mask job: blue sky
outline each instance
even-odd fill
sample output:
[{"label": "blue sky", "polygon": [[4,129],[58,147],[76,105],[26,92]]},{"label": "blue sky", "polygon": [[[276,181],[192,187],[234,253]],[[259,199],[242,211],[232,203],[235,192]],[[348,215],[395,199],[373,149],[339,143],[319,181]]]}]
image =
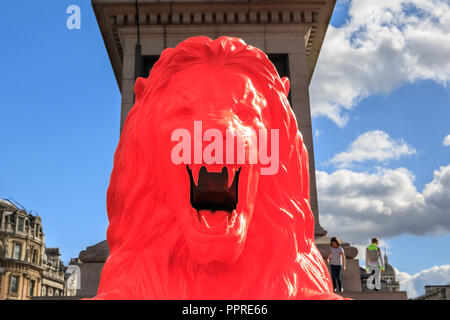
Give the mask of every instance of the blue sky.
[{"label": "blue sky", "polygon": [[[429,195],[423,188],[433,180],[434,171],[450,165],[450,148],[441,142],[450,132],[450,91],[447,85],[449,60],[442,61],[442,67],[417,63],[411,66],[406,58],[391,66],[387,62],[404,56],[416,58],[423,48],[413,42],[415,27],[438,37],[447,25],[429,22],[425,27],[412,21],[404,35],[405,46],[399,49],[394,41],[386,42],[394,33],[383,34],[377,31],[379,21],[369,19],[366,36],[371,42],[366,54],[362,55],[348,42],[348,52],[333,51],[333,40],[359,37],[353,31],[364,23],[353,18],[363,11],[363,3],[357,7],[350,1],[338,1],[312,83],[311,91],[316,168],[320,172],[319,203],[322,224],[331,233],[362,247],[373,234],[381,237],[394,267],[401,271],[409,292],[421,292],[417,280],[425,270],[438,265],[440,274],[428,281],[450,282],[450,257],[447,245],[450,239],[448,221],[445,217],[448,207],[435,209],[443,200],[432,202],[447,191],[443,178],[434,184],[443,188],[442,193]],[[114,152],[119,137],[120,93],[89,1],[42,1],[37,5],[29,0],[29,5],[11,1],[4,4],[3,9],[7,13],[0,21],[4,44],[0,53],[0,65],[3,76],[0,80],[1,103],[0,108],[0,197],[15,199],[29,210],[35,210],[43,219],[47,246],[60,246],[65,263],[88,246],[105,239],[107,224],[105,199]],[[386,170],[393,170],[399,189],[411,190],[405,194],[405,202],[427,195],[428,202],[437,218],[432,222],[443,227],[439,230],[428,224],[422,229],[412,224],[404,227],[401,219],[394,219],[397,210],[408,212],[404,203],[398,204],[391,199],[378,198],[392,213],[370,221],[368,232],[359,234],[348,232],[344,222],[346,212],[343,207],[332,213],[329,205],[333,200],[325,184],[338,176],[341,169],[376,179],[392,179]],[[410,155],[400,150],[398,156],[382,160],[374,158],[352,159],[348,162],[333,162],[333,157],[347,151],[346,158],[356,155],[348,148],[361,136],[368,132],[373,139],[387,137],[392,151],[402,147],[415,151]],[[337,63],[340,55],[354,54],[361,68],[368,62],[364,59],[372,54],[378,67],[373,79],[363,73],[360,79],[353,79],[355,74],[344,69],[347,65]],[[72,4],[80,5],[82,16],[81,30],[67,30],[65,9]],[[326,80],[336,84],[335,90],[316,98]],[[381,4],[375,10],[401,12],[402,8]],[[359,194],[355,202],[374,198],[372,194]],[[334,82],[330,69],[340,78],[348,80]],[[410,184],[405,172],[405,168],[414,178]],[[420,212],[412,214],[410,220],[418,219]],[[396,28],[395,22],[389,21],[390,30]],[[393,43],[392,48],[381,47],[387,43]],[[350,92],[347,97],[341,96],[341,92]],[[377,44],[384,51],[377,51]],[[389,231],[372,234],[385,229]]]},{"label": "blue sky", "polygon": [[[336,168],[329,163],[329,159],[344,149],[357,137],[362,133],[371,130],[382,130],[388,133],[392,138],[402,138],[417,149],[417,154],[410,157],[403,158],[388,164],[389,168],[405,167],[414,173],[415,177],[414,184],[420,192],[433,178],[433,171],[450,163],[450,148],[442,145],[443,137],[450,132],[450,90],[430,81],[422,81],[412,84],[406,84],[388,95],[380,95],[372,96],[362,101],[351,115],[349,122],[345,128],[340,128],[328,119],[323,117],[313,119],[313,130],[319,130],[319,136],[315,138],[315,151],[316,169],[331,172]],[[407,234],[387,239],[390,263],[400,270],[413,274],[434,266],[450,264],[450,255],[448,245],[450,238],[450,233],[440,236],[418,236]],[[359,171],[376,171],[377,161],[369,161],[357,167]],[[345,241],[345,234],[341,236]],[[365,262],[360,260],[361,266]]]},{"label": "blue sky", "polygon": [[[423,284],[450,284],[450,256],[447,244],[450,239],[449,228],[450,207],[449,196],[448,169],[450,165],[450,147],[443,144],[443,140],[450,132],[450,90],[448,86],[450,71],[450,59],[439,54],[449,52],[449,3],[431,0],[423,2],[412,0],[374,2],[363,0],[359,2],[338,0],[310,88],[315,150],[316,169],[318,173],[319,208],[321,223],[329,232],[330,236],[336,235],[362,249],[373,235],[382,238],[382,247],[386,248],[390,262],[399,271],[402,287],[411,296],[423,293]],[[385,147],[386,154],[379,152],[371,144]],[[368,206],[366,210],[358,211],[356,206]],[[373,204],[382,205],[383,210]],[[424,35],[429,41],[424,43]],[[344,203],[338,202],[345,197]],[[330,82],[336,85],[327,86]]]},{"label": "blue sky", "polygon": [[[0,128],[0,197],[15,199],[29,210],[35,209],[42,218],[47,246],[60,246],[63,260],[67,262],[87,246],[105,239],[107,223],[105,204],[105,196],[112,167],[113,154],[119,138],[120,93],[89,1],[47,1],[25,5],[18,1],[4,4],[4,12],[9,12],[0,21],[3,32],[3,41],[0,63],[3,76],[0,82],[0,90],[3,98],[0,108],[0,117],[2,124]],[[81,30],[67,30],[66,25],[66,8],[71,4],[80,4],[82,16]]]}]

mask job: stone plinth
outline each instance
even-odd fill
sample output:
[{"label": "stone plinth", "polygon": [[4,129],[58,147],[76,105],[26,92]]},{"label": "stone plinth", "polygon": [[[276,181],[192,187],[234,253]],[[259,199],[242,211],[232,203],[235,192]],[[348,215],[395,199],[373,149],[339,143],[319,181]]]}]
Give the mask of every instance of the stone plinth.
[{"label": "stone plinth", "polygon": [[88,297],[92,297],[96,295],[100,280],[102,268],[106,260],[109,255],[109,248],[106,240],[105,240],[92,246],[87,247],[86,250],[80,252],[79,259],[82,262],[75,264],[80,268],[80,272],[81,282],[80,284],[81,288],[76,290],[76,295],[73,299],[79,299]]},{"label": "stone plinth", "polygon": [[[354,292],[361,292],[362,290],[359,262],[358,259],[355,259],[358,253],[357,248],[351,247],[349,243],[342,242],[340,246],[344,249],[344,253],[346,258],[346,269],[342,273],[342,282],[344,290]],[[316,239],[316,245],[325,261],[329,253],[330,247],[330,237],[326,236],[318,239]],[[330,266],[328,266],[330,273],[331,275]]]},{"label": "stone plinth", "polygon": [[407,293],[404,291],[393,292],[377,291],[369,292],[349,292],[337,293],[341,296],[355,300],[407,300]]},{"label": "stone plinth", "polygon": [[266,0],[262,1],[246,0],[223,1],[201,0],[154,0],[140,1],[138,20],[136,13],[136,5],[134,0],[92,0],[92,4],[109,56],[114,73],[122,95],[121,124],[122,128],[128,113],[134,104],[134,84],[137,73],[136,64],[137,24],[140,31],[141,52],[144,57],[158,57],[164,49],[174,47],[186,38],[203,35],[215,39],[221,36],[229,36],[238,37],[269,54],[282,54],[288,57],[287,67],[290,86],[291,105],[297,119],[309,157],[310,185],[310,203],[314,215],[316,236],[324,236],[328,232],[320,226],[318,209],[309,92],[309,86],[335,4],[335,0]]},{"label": "stone plinth", "polygon": [[91,297],[96,295],[100,280],[102,270],[104,263],[81,263],[77,265],[80,269],[81,277],[81,285],[80,283],[81,288],[76,291],[76,296],[89,296]]},{"label": "stone plinth", "polygon": [[87,247],[86,250],[81,251],[79,255],[79,259],[72,259],[77,263],[70,263],[80,267],[80,289],[76,289],[76,296],[56,296],[34,297],[33,300],[78,300],[91,298],[96,296],[101,276],[101,272],[105,262],[109,254],[109,249],[106,239],[92,246]]},{"label": "stone plinth", "polygon": [[[344,297],[356,300],[407,300],[407,293],[404,291],[363,291],[361,277],[361,273],[358,259],[356,259],[358,252],[357,248],[353,247],[348,243],[342,241],[341,246],[343,248],[346,259],[346,269],[342,273],[342,285],[344,289],[344,292],[339,294]],[[324,259],[326,259],[329,253],[330,247],[330,237],[326,236],[316,240],[316,245]],[[330,274],[331,274],[330,266],[328,266]]]},{"label": "stone plinth", "polygon": [[86,250],[81,251],[79,255],[79,259],[84,263],[104,263],[109,255],[109,249],[108,244],[106,240],[104,240],[92,246],[87,247]]},{"label": "stone plinth", "polygon": [[94,296],[80,296],[76,295],[78,296],[46,296],[36,297],[32,297],[31,300],[76,300],[89,299],[93,297]]}]

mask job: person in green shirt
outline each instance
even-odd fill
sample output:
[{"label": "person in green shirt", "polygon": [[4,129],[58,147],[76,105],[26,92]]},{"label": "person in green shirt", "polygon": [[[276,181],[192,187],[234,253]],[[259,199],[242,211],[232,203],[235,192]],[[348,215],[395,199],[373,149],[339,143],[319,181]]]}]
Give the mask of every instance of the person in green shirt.
[{"label": "person in green shirt", "polygon": [[[365,259],[366,267],[366,272],[374,274],[373,282],[374,288],[377,292],[381,287],[381,272],[384,272],[385,268],[384,261],[382,257],[381,251],[378,246],[379,242],[379,238],[372,238],[371,243],[366,249],[366,255]],[[372,286],[368,284],[369,290]]]}]

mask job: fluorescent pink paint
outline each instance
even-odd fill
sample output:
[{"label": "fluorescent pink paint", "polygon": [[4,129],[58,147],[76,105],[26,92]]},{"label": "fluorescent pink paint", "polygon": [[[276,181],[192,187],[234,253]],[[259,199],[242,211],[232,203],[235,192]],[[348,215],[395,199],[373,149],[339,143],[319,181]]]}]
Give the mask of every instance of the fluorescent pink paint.
[{"label": "fluorescent pink paint", "polygon": [[[288,102],[289,82],[287,78],[280,78],[274,66],[262,51],[237,38],[221,37],[215,40],[203,36],[186,39],[174,48],[165,49],[147,79],[139,78],[136,83],[136,103],[128,115],[114,159],[114,166],[107,195],[109,226],[107,234],[110,255],[103,269],[97,299],[340,299],[332,290],[331,280],[325,264],[314,243],[314,223],[309,201],[308,155],[294,115]],[[194,140],[194,121],[202,121],[203,130],[214,129],[225,137],[227,131],[244,138],[248,150],[255,139],[245,139],[252,132],[278,130],[279,140],[279,170],[273,175],[262,175],[260,169],[269,162],[252,164],[247,158],[244,164],[238,164],[236,152],[225,160],[225,164],[205,163],[201,156],[205,146],[201,136],[196,146],[192,143],[191,155],[198,154],[193,165],[175,164],[171,158],[172,150],[179,141],[172,141],[171,136],[175,129],[185,129]]]}]

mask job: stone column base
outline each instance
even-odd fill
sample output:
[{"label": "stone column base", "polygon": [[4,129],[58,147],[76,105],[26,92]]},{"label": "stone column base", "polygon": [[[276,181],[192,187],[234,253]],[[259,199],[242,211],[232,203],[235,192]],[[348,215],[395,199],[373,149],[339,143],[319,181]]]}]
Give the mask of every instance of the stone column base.
[{"label": "stone column base", "polygon": [[321,226],[319,225],[315,225],[314,231],[314,235],[316,239],[323,237],[327,235],[327,231]]},{"label": "stone column base", "polygon": [[379,292],[374,291],[372,292],[349,292],[337,293],[340,295],[347,298],[357,300],[407,300],[407,292],[405,291],[389,292],[377,291]]}]

